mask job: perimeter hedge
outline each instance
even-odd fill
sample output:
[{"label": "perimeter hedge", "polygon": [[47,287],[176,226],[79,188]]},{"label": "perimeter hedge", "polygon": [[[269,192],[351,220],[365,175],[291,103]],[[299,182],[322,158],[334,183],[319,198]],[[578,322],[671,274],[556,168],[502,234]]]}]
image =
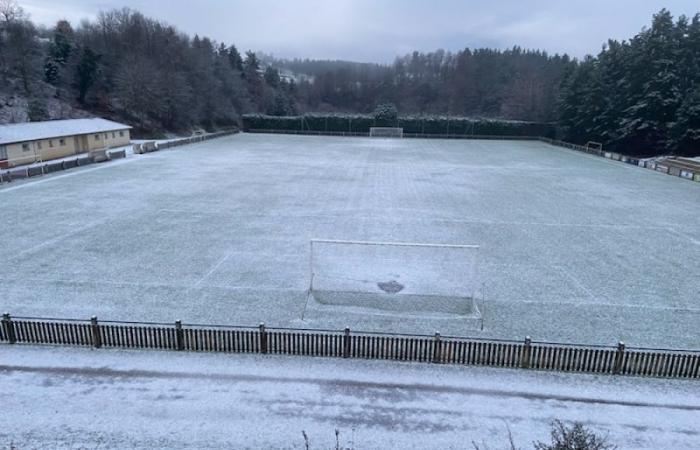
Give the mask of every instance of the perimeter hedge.
[{"label": "perimeter hedge", "polygon": [[[402,127],[405,134],[456,135],[479,136],[525,136],[554,138],[556,133],[554,124],[490,119],[480,119],[457,117],[416,117],[407,116],[399,118],[394,126]],[[370,128],[377,125],[374,116],[369,115],[349,114],[345,115],[333,114],[326,115],[316,114],[309,114],[301,116],[272,116],[249,114],[242,117],[244,131],[257,130],[261,131],[268,130],[297,132],[368,133]]]}]

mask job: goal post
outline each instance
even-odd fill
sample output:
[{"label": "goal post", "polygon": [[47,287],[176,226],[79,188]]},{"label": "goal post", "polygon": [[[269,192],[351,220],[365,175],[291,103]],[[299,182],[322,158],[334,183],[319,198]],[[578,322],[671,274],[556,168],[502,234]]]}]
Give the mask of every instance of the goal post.
[{"label": "goal post", "polygon": [[586,147],[587,150],[591,150],[595,151],[600,152],[603,150],[603,144],[599,142],[592,141],[588,141],[585,147]]},{"label": "goal post", "polygon": [[369,135],[371,137],[396,138],[403,138],[403,128],[397,127],[371,127]]},{"label": "goal post", "polygon": [[310,243],[309,282],[307,305],[335,308],[339,312],[346,310],[367,314],[439,318],[482,318],[475,300],[480,287],[478,279],[478,259],[479,245],[460,245],[313,239]]}]

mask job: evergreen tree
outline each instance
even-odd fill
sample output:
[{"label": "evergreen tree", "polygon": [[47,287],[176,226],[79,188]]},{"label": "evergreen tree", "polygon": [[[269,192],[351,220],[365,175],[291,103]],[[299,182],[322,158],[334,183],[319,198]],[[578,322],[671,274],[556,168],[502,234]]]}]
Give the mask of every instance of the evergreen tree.
[{"label": "evergreen tree", "polygon": [[588,139],[594,127],[595,110],[589,103],[593,90],[594,80],[595,62],[593,58],[587,58],[584,62],[569,70],[565,75],[562,84],[559,111],[560,123],[564,127],[567,139],[577,142],[582,142]]},{"label": "evergreen tree", "polygon": [[97,79],[98,75],[100,56],[88,47],[84,47],[82,51],[80,59],[76,68],[75,84],[78,90],[78,101],[83,105],[86,101],[86,97],[89,90],[94,84]]},{"label": "evergreen tree", "polygon": [[691,21],[682,16],[675,21],[669,11],[663,9],[653,17],[652,26],[626,42],[611,41],[596,58],[589,58],[579,63],[563,77],[559,103],[559,118],[565,127],[566,139],[582,144],[589,140],[600,140],[608,148],[619,152],[644,156],[668,153],[700,153],[696,143],[696,114],[697,91],[700,86],[700,16],[696,15]]},{"label": "evergreen tree", "polygon": [[693,91],[688,94],[678,111],[677,120],[670,126],[670,138],[667,145],[669,152],[681,155],[694,156],[700,154],[700,84]]},{"label": "evergreen tree", "polygon": [[228,56],[229,62],[232,68],[242,73],[243,69],[243,60],[235,45],[231,45],[228,49]]},{"label": "evergreen tree", "polygon": [[267,85],[271,87],[276,88],[280,86],[280,78],[279,71],[271,66],[268,66],[264,73],[264,79]]},{"label": "evergreen tree", "polygon": [[265,95],[262,77],[259,72],[260,70],[260,63],[255,53],[251,51],[246,52],[246,57],[243,63],[243,76],[247,83],[249,93],[254,102],[258,105],[258,108],[262,109],[265,102]]},{"label": "evergreen tree", "polygon": [[636,91],[635,100],[624,112],[621,124],[621,140],[627,147],[636,149],[638,154],[656,154],[665,151],[669,124],[674,121],[676,112],[681,102],[681,93],[679,89],[679,78],[676,66],[680,47],[676,37],[673,19],[670,13],[665,9],[655,15],[651,28],[640,35],[633,41],[632,46],[638,48],[632,53],[634,69],[641,85]]},{"label": "evergreen tree", "polygon": [[59,80],[61,71],[66,65],[71,55],[73,48],[73,31],[69,22],[63,20],[58,22],[53,32],[53,40],[48,49],[48,55],[45,62],[44,69],[45,80],[49,83],[55,85]]},{"label": "evergreen tree", "polygon": [[598,85],[598,95],[597,100],[600,104],[594,120],[595,126],[591,131],[595,140],[606,143],[610,146],[615,146],[620,138],[620,124],[623,112],[627,107],[627,100],[629,93],[628,69],[626,65],[627,43],[610,40],[605,48],[598,56],[597,69],[599,73],[595,81]]},{"label": "evergreen tree", "polygon": [[246,57],[243,63],[243,68],[244,76],[249,80],[256,80],[260,78],[259,72],[260,68],[260,64],[258,59],[255,53],[251,51],[246,52]]}]

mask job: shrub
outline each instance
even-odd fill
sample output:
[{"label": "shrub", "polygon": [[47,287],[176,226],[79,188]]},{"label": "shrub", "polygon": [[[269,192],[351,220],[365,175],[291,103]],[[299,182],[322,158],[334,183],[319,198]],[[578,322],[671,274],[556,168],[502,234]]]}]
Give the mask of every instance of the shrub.
[{"label": "shrub", "polygon": [[30,122],[42,121],[49,120],[50,118],[47,108],[46,101],[42,99],[34,99],[29,102],[27,111]]},{"label": "shrub", "polygon": [[570,427],[556,419],[552,424],[551,437],[551,444],[540,442],[534,443],[535,450],[613,450],[617,448],[607,442],[607,438],[599,436],[578,422],[574,422]]}]

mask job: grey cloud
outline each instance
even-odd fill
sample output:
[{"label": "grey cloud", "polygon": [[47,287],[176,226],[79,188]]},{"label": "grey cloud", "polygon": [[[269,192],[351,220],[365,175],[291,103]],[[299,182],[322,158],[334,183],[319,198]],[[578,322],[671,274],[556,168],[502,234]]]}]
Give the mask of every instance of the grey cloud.
[{"label": "grey cloud", "polygon": [[181,0],[162,1],[126,0],[64,0],[60,2],[45,0],[26,0],[21,2],[37,21],[48,25],[63,17],[77,23],[82,18],[92,18],[101,10],[127,6],[141,11],[147,15],[170,23],[191,34],[196,33],[246,49],[260,50],[284,57],[311,57],[385,62],[414,49],[428,51],[443,48],[449,50],[483,46],[506,48],[516,45],[578,56],[597,52],[608,38],[624,39],[632,36],[649,23],[652,14],[665,6],[676,15],[691,15],[700,11],[697,1],[683,0],[669,0],[665,2],[622,0],[611,1],[595,0],[577,1],[533,0],[528,1],[442,0],[427,1],[403,0],[370,1],[366,0],[298,0],[293,2],[280,0],[234,1],[201,0],[197,2]]}]

